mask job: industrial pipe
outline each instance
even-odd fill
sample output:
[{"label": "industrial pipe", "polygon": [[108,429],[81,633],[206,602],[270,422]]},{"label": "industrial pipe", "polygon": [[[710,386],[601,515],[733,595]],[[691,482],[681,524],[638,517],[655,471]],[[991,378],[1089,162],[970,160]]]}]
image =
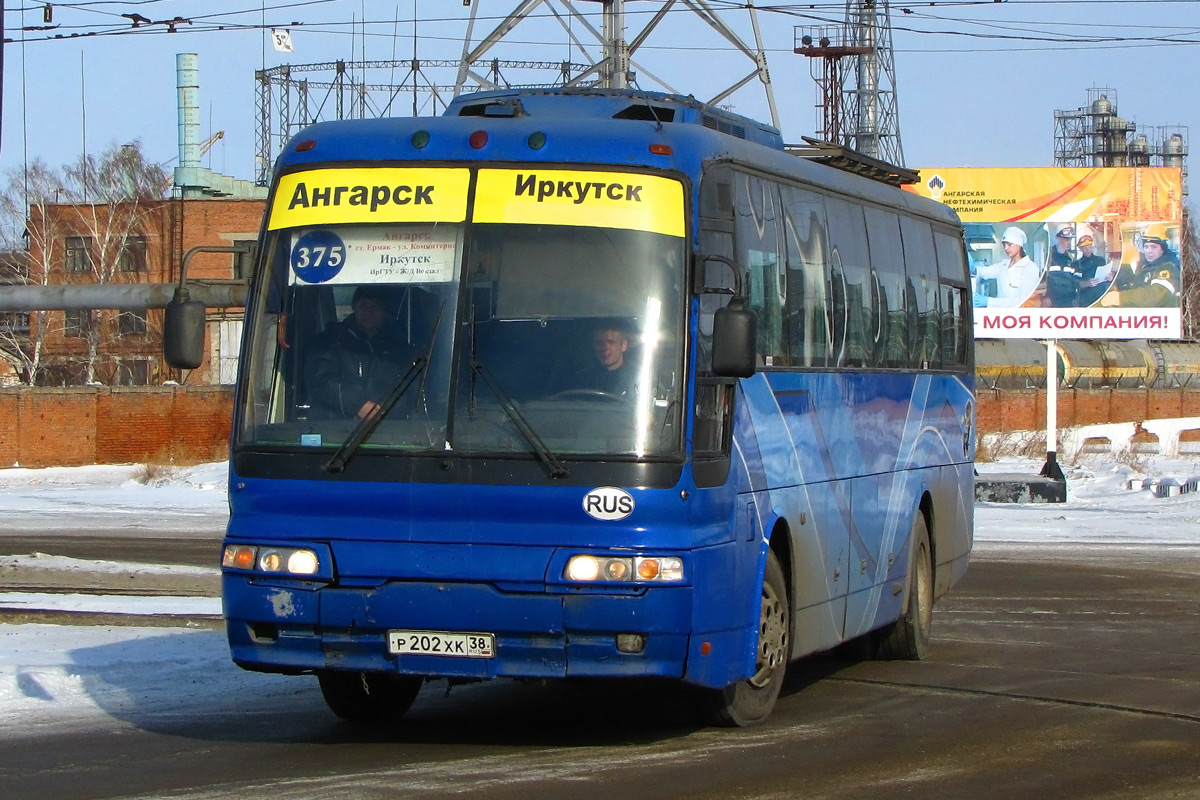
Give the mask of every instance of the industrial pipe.
[{"label": "industrial pipe", "polygon": [[[135,310],[166,307],[172,300],[179,285],[175,283],[159,284],[132,284],[52,285],[28,285],[0,286],[0,312],[104,309]],[[248,289],[245,283],[208,284],[192,282],[187,285],[191,298],[200,301],[208,308],[241,307],[245,305]]]}]

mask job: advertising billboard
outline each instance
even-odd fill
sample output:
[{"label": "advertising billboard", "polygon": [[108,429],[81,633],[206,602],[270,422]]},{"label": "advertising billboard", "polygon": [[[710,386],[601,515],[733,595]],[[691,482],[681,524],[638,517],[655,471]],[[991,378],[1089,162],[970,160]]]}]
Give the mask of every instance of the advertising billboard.
[{"label": "advertising billboard", "polygon": [[904,188],[950,205],[963,220],[971,269],[977,338],[1091,339],[1180,338],[1182,179],[1180,169],[1163,167],[1099,167],[1091,168],[920,168],[921,182]]}]

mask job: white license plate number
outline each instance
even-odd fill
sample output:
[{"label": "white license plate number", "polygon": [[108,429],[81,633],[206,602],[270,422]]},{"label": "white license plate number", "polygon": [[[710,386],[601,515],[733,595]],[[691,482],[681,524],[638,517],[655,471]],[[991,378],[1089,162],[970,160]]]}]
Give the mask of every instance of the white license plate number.
[{"label": "white license plate number", "polygon": [[494,635],[490,633],[475,633],[403,630],[393,630],[388,632],[389,653],[401,655],[411,654],[474,658],[493,658],[495,654]]}]

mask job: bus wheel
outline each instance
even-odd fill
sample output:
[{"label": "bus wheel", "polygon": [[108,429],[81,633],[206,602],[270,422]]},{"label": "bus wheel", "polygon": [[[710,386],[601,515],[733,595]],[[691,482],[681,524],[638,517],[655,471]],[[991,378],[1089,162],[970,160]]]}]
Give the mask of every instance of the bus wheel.
[{"label": "bus wheel", "polygon": [[415,700],[424,678],[380,673],[327,670],[319,672],[318,678],[323,696],[329,708],[338,716],[353,723],[371,725],[384,725],[396,722],[406,713]]},{"label": "bus wheel", "polygon": [[774,706],[780,691],[790,654],[790,619],[788,594],[783,572],[775,554],[772,550],[768,555],[761,595],[761,605],[755,673],[748,679],[717,690],[707,690],[713,718],[719,724],[732,727],[745,727],[759,724],[768,717]]},{"label": "bus wheel", "polygon": [[932,562],[927,525],[924,515],[918,511],[912,530],[913,552],[909,572],[908,601],[902,617],[879,631],[876,658],[898,660],[919,660],[926,654],[931,632],[933,600],[933,581]]}]

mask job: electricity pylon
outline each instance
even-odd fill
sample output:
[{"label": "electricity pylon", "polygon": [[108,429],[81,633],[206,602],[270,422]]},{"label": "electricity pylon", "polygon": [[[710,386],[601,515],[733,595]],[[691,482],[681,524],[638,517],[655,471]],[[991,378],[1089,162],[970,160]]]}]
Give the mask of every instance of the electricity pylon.
[{"label": "electricity pylon", "polygon": [[[367,60],[285,65],[256,71],[258,109],[257,124],[256,183],[268,184],[276,155],[299,129],[319,121],[432,113],[445,108],[449,98],[468,91],[552,86],[619,88],[653,88],[677,94],[692,94],[692,87],[680,91],[634,58],[653,32],[685,14],[697,16],[752,63],[745,73],[732,74],[729,84],[705,100],[712,105],[726,104],[733,94],[757,79],[763,87],[773,126],[780,124],[756,10],[751,0],[738,9],[748,11],[754,43],[746,43],[707,0],[646,0],[638,5],[654,7],[643,27],[628,36],[625,0],[523,0],[484,36],[474,38],[483,18],[481,6],[513,8],[513,0],[465,0],[470,7],[460,60],[417,58],[415,19],[413,57],[402,60]],[[569,60],[520,60],[531,48],[509,35],[536,16],[542,27],[530,37],[547,42],[544,29],[547,20],[563,28]],[[596,26],[595,4],[601,4],[600,25]],[[697,64],[697,71],[706,69],[709,64]]]},{"label": "electricity pylon", "polygon": [[888,0],[847,0],[844,24],[795,28],[795,51],[811,59],[811,71],[820,91],[818,138],[838,144],[868,156],[900,166],[904,165],[897,110],[896,81]]},{"label": "electricity pylon", "polygon": [[[473,0],[455,91],[505,88],[483,73],[491,62],[487,54],[521,23],[542,7],[562,26],[575,51],[590,62],[587,67],[564,82],[564,86],[596,86],[604,88],[625,88],[636,82],[638,74],[644,76],[666,91],[679,94],[685,93],[673,87],[633,57],[673,9],[690,12],[700,18],[753,63],[747,74],[732,76],[732,82],[707,100],[708,104],[720,104],[741,88],[757,79],[763,86],[773,125],[780,125],[756,8],[751,0],[743,6],[748,11],[754,38],[753,45],[746,43],[705,0],[663,0],[644,26],[630,37],[626,36],[625,0],[524,0],[489,33],[476,41],[472,37],[482,0]],[[602,25],[599,31],[579,7],[584,1],[602,5]],[[588,48],[599,46],[600,58],[592,58]]]}]

